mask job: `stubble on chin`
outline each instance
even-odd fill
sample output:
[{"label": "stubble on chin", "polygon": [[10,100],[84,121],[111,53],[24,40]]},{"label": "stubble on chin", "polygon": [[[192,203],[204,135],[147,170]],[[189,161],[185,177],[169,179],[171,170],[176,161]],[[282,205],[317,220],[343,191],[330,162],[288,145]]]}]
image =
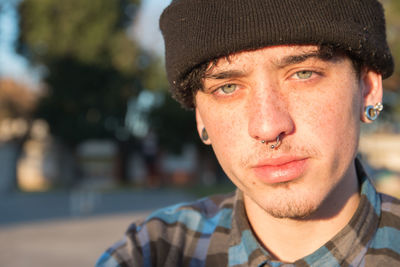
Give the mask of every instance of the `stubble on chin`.
[{"label": "stubble on chin", "polygon": [[291,200],[284,203],[277,203],[271,206],[264,207],[264,210],[270,215],[275,218],[280,219],[303,220],[311,216],[318,208],[310,202],[304,201],[295,201]]},{"label": "stubble on chin", "polygon": [[271,185],[269,184],[271,191],[267,193],[268,197],[261,200],[260,202],[255,199],[252,200],[264,211],[271,216],[277,219],[282,219],[303,220],[309,217],[317,210],[319,206],[315,196],[312,191],[304,192],[295,185],[301,181],[289,181]]},{"label": "stubble on chin", "polygon": [[[301,178],[300,179],[274,184],[269,184],[270,192],[265,193],[269,195],[268,200],[260,201],[264,203],[257,203],[259,201],[256,201],[257,205],[271,216],[278,219],[282,219],[303,220],[310,217],[315,213],[319,206],[315,193],[311,188],[301,190],[298,186],[303,182]],[[304,155],[315,159],[320,157],[321,153],[316,147],[296,147],[289,144],[283,144],[275,153],[279,154],[280,152],[285,154]],[[243,166],[249,166],[257,156],[243,156],[240,161]],[[266,151],[256,153],[256,155],[264,154]]]}]

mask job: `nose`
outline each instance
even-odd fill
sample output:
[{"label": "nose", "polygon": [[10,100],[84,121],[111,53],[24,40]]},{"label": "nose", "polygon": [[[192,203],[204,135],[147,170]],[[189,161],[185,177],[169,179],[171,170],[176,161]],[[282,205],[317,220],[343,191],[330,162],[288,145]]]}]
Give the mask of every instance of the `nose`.
[{"label": "nose", "polygon": [[254,90],[254,93],[250,96],[247,104],[248,110],[248,132],[251,137],[257,141],[276,142],[277,136],[283,137],[292,133],[295,128],[294,122],[289,111],[287,99],[277,90],[269,88],[265,88],[261,90]]}]

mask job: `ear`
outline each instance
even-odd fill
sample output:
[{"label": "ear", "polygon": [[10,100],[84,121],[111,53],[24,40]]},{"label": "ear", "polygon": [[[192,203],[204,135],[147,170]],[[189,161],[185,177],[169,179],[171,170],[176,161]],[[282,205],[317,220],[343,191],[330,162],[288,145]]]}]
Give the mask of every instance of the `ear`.
[{"label": "ear", "polygon": [[365,123],[371,123],[371,121],[367,119],[364,112],[366,107],[369,105],[375,106],[378,103],[382,102],[383,93],[382,80],[382,75],[372,70],[363,70],[361,74],[360,81],[361,88],[362,92],[363,102],[361,108],[362,108],[361,113],[361,121]]},{"label": "ear", "polygon": [[209,145],[211,144],[210,138],[209,138],[206,140],[203,139],[202,136],[203,129],[205,129],[205,125],[204,124],[200,113],[197,107],[196,108],[195,110],[196,116],[197,130],[200,137],[200,138],[204,144]]}]

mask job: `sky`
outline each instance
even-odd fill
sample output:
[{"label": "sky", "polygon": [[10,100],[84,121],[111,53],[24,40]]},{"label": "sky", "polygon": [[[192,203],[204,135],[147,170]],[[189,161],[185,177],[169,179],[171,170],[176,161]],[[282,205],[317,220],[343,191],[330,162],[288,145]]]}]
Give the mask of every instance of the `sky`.
[{"label": "sky", "polygon": [[18,79],[26,79],[30,76],[28,68],[28,64],[26,60],[15,52],[15,44],[18,33],[17,15],[15,7],[19,0],[0,0],[0,5],[3,9],[3,12],[0,12],[0,76],[10,76]]},{"label": "sky", "polygon": [[[4,12],[0,12],[0,76],[6,76],[14,78],[17,80],[35,84],[39,82],[40,78],[40,73],[38,69],[32,69],[24,58],[16,53],[15,49],[15,45],[18,34],[18,15],[16,9],[17,4],[22,0],[0,0],[0,7],[4,8]],[[172,0],[142,0],[142,6],[131,32],[136,40],[145,48],[152,52],[163,55],[163,42],[161,34],[158,27],[158,19],[162,11]]]},{"label": "sky", "polygon": [[172,0],[144,0],[140,13],[138,15],[137,20],[133,29],[133,33],[136,38],[135,38],[141,45],[149,50],[158,54],[163,55],[164,49],[164,45],[161,33],[159,29],[159,25],[158,20],[163,10]]}]

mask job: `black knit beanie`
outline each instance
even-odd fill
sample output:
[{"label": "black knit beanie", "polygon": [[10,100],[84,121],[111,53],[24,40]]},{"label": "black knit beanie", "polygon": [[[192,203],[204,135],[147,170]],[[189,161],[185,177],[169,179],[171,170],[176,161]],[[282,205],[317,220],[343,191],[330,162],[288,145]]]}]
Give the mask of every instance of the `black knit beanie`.
[{"label": "black knit beanie", "polygon": [[392,56],[386,41],[385,22],[383,7],[377,0],[173,0],[171,4],[165,9],[160,18],[160,26],[165,42],[167,76],[170,83],[173,96],[184,106],[188,108],[193,107],[193,92],[187,92],[188,88],[182,88],[182,80],[195,68],[214,59],[244,50],[252,50],[268,46],[286,44],[304,44],[331,45],[346,52],[372,69],[382,74],[383,78],[387,78],[392,74],[394,66]]}]

